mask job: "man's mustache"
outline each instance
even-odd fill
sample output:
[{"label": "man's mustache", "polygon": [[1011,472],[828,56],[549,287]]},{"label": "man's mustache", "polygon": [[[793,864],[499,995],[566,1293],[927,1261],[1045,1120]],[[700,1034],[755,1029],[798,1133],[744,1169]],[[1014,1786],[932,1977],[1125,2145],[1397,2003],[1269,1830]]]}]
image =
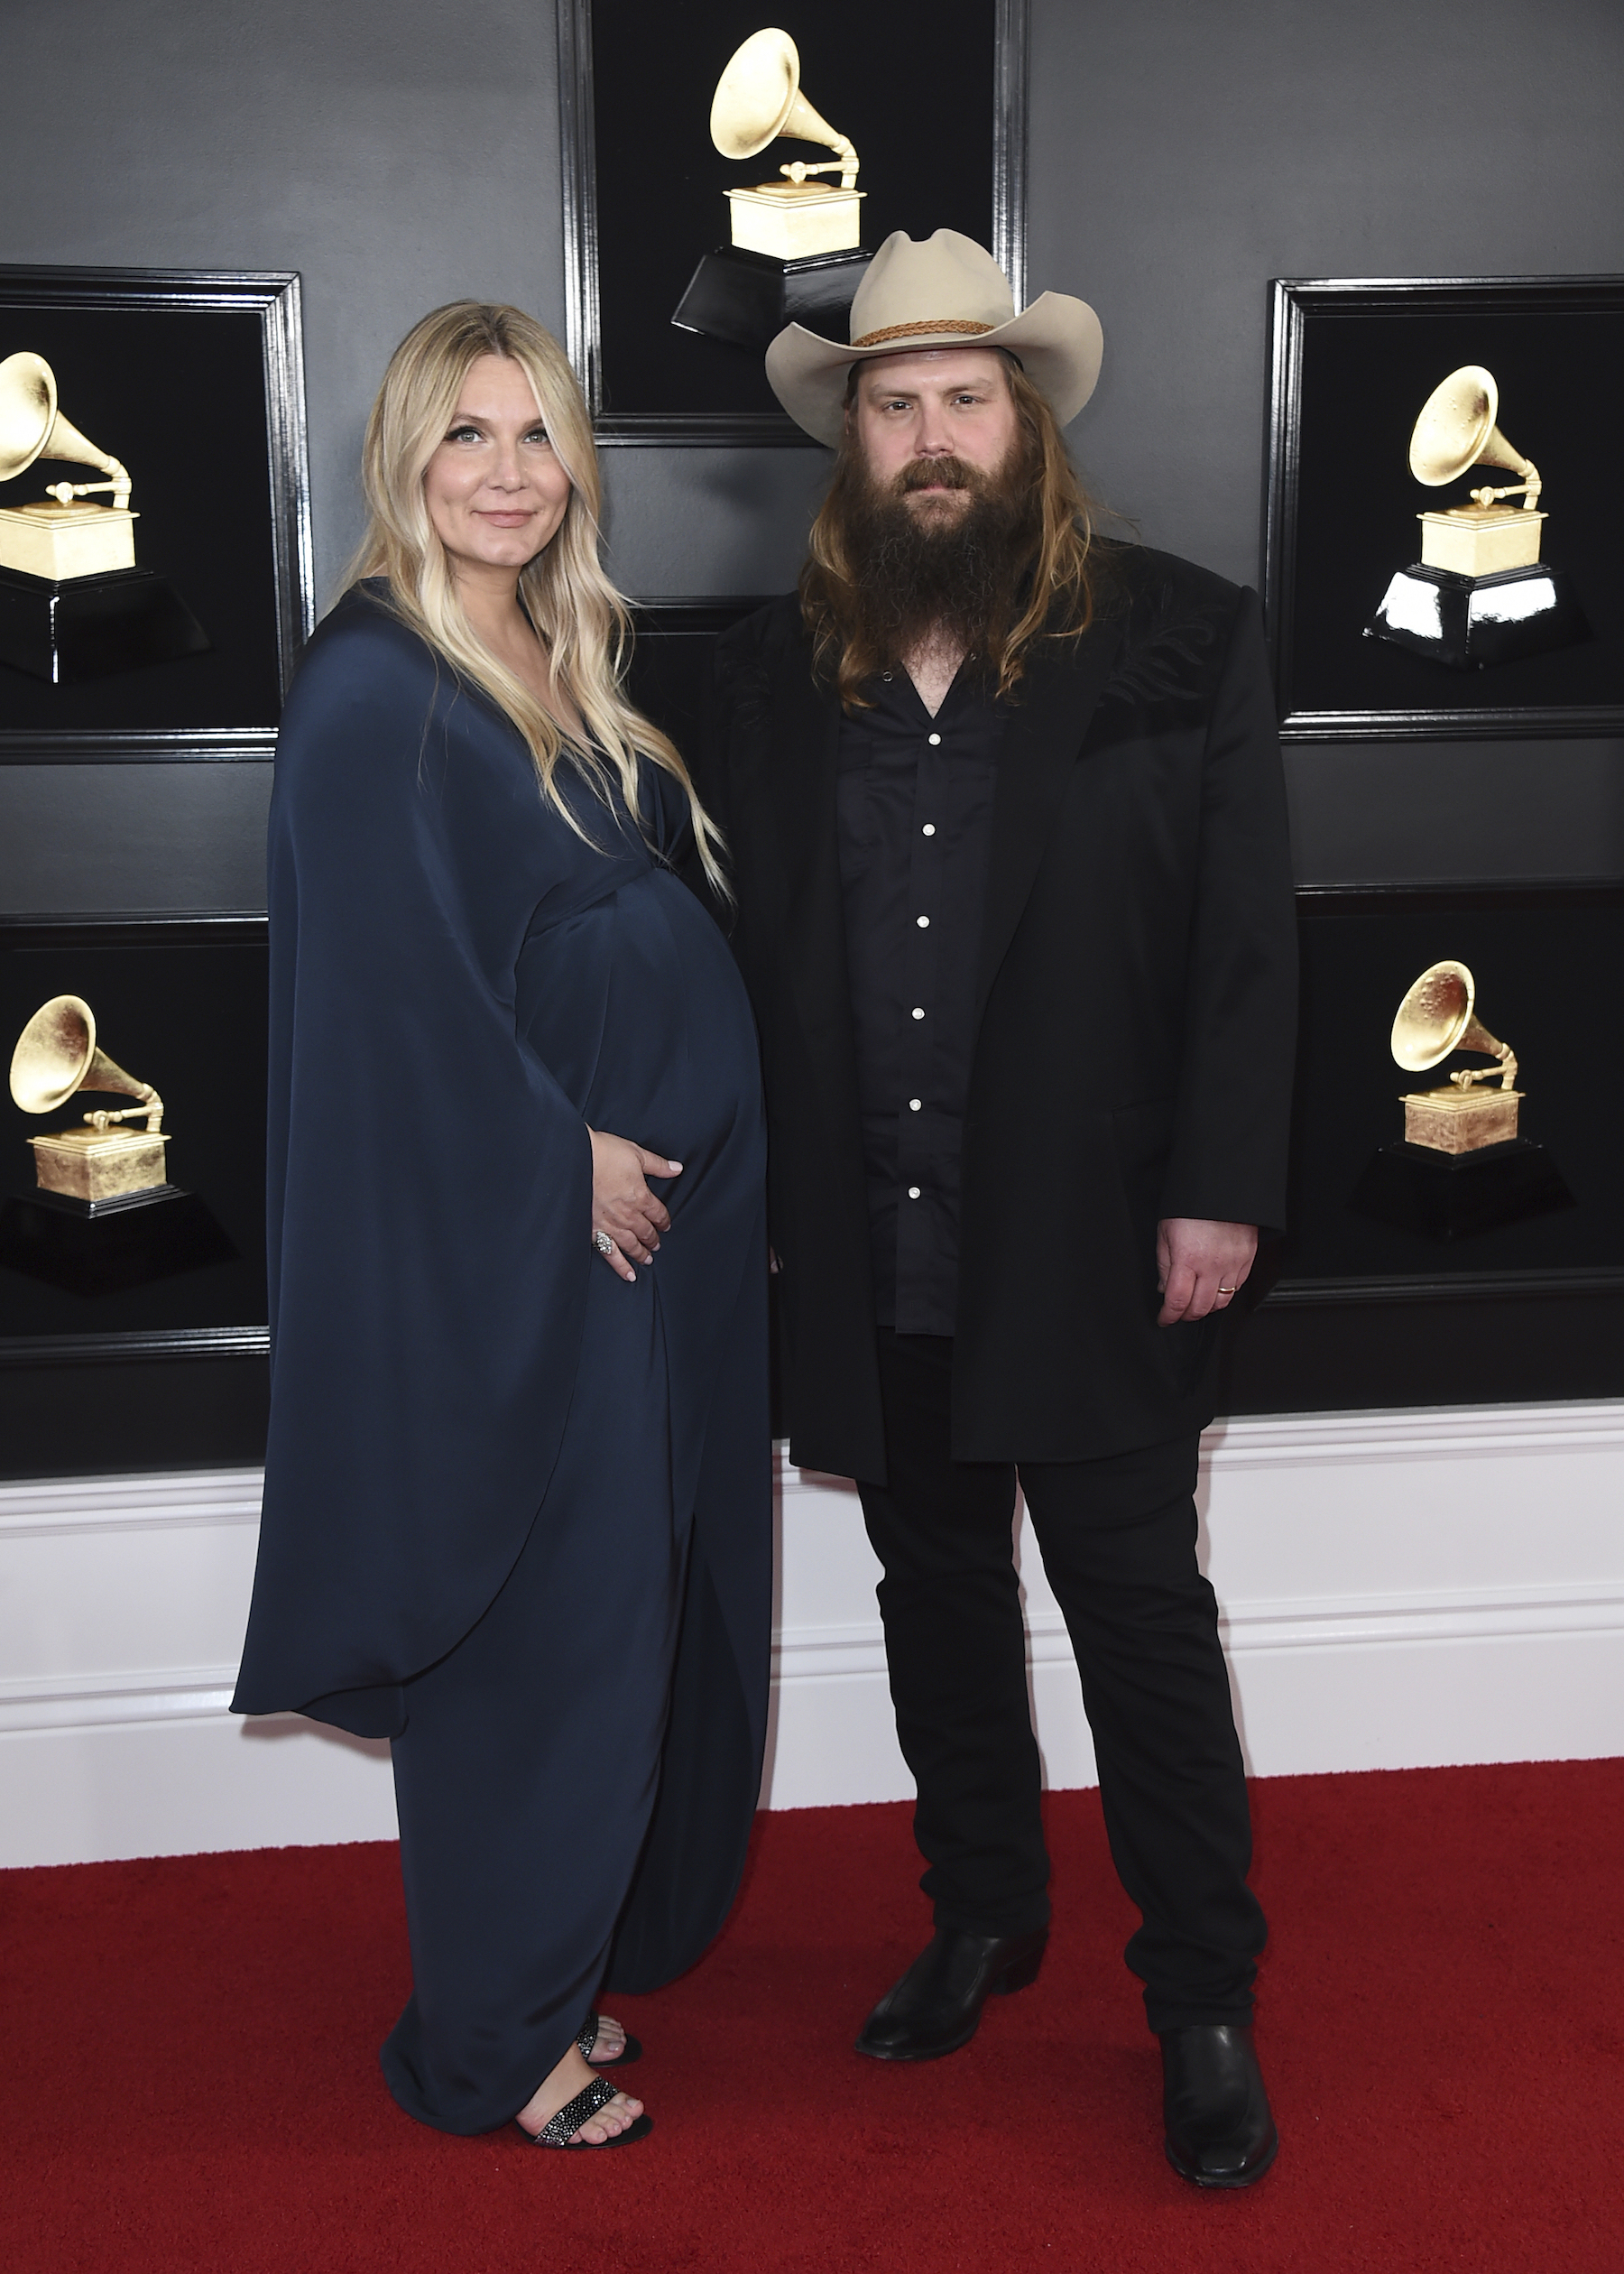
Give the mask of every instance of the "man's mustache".
[{"label": "man's mustache", "polygon": [[979,491],[984,486],[979,470],[955,457],[915,459],[904,467],[894,479],[893,493],[900,496],[932,487],[957,490]]}]

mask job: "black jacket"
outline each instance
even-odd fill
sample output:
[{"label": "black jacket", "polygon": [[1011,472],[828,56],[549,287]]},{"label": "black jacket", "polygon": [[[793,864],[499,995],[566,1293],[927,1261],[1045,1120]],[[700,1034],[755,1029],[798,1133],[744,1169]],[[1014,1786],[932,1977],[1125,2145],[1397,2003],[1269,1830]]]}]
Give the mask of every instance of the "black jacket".
[{"label": "black jacket", "polygon": [[[1157,1443],[1212,1419],[1219,1320],[1158,1329],[1155,1226],[1166,1216],[1282,1225],[1296,1015],[1296,946],[1287,821],[1277,728],[1256,596],[1170,555],[1112,545],[1099,615],[1082,640],[1041,645],[1019,688],[1000,758],[963,1170],[959,1306],[955,1345],[953,1452],[960,1459],[1070,1461]],[[799,1465],[883,1482],[885,1465],[835,826],[836,700],[815,680],[797,600],[788,596],[732,629],[719,644],[715,724],[696,768],[702,797],[726,833],[738,901],[729,926],[761,1027],[769,1109],[770,1237],[781,1262],[782,1367],[792,1456]]]}]

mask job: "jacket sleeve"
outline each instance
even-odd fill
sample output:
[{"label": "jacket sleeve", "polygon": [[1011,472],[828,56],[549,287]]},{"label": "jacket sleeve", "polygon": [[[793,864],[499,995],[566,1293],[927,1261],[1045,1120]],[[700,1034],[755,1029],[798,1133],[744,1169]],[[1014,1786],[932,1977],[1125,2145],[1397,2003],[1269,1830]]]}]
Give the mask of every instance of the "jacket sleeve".
[{"label": "jacket sleeve", "polygon": [[1188,948],[1186,1018],[1171,1152],[1160,1205],[1160,1216],[1251,1223],[1269,1232],[1284,1229],[1291,1093],[1296,1043],[1296,942],[1288,827],[1278,726],[1257,595],[1242,592],[1207,727],[1203,763],[1196,883]]}]

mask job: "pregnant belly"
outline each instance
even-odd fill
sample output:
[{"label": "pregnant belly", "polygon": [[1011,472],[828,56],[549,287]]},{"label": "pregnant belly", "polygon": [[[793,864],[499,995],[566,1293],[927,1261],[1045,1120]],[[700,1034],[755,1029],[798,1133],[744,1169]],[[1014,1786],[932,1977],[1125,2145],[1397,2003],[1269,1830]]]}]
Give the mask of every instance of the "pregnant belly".
[{"label": "pregnant belly", "polygon": [[664,872],[651,871],[629,882],[599,903],[561,920],[526,940],[518,968],[518,1028],[588,1123],[684,1161],[684,1173],[667,1195],[674,1215],[714,1168],[759,1155],[761,1144],[759,1072],[753,1023],[741,979],[720,932],[687,889]]}]

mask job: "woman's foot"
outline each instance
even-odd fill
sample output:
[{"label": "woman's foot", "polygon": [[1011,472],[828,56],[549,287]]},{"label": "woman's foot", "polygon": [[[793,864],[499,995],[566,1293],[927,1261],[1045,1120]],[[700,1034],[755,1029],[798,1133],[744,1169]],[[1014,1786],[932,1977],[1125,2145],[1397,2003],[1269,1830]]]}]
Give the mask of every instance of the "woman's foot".
[{"label": "woman's foot", "polygon": [[[594,2083],[597,2073],[573,2045],[516,2118],[521,2129],[534,2137],[564,2105]],[[586,2120],[571,2136],[571,2145],[602,2146],[631,2127],[644,2109],[641,2102],[618,2092],[614,2099]]]}]

